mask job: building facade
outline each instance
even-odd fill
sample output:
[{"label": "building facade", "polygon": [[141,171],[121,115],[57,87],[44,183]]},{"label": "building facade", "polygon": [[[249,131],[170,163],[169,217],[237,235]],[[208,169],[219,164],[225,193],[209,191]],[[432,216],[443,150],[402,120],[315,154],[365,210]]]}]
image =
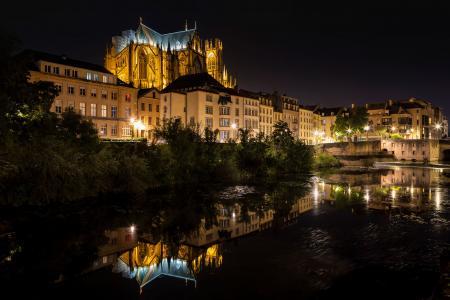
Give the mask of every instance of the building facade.
[{"label": "building facade", "polygon": [[59,115],[68,110],[73,110],[92,121],[101,138],[118,139],[130,138],[134,136],[133,127],[129,120],[137,117],[137,106],[138,90],[125,84],[103,67],[96,65],[71,59],[65,56],[60,56],[34,51],[27,51],[24,55],[29,55],[33,60],[34,64],[30,72],[30,82],[44,81],[53,83],[60,92],[51,106],[51,111]]},{"label": "building facade", "polygon": [[105,65],[106,69],[123,81],[137,88],[156,88],[160,90],[166,87],[178,77],[186,75],[207,72],[224,86],[229,87],[236,87],[236,80],[229,75],[223,60],[223,45],[219,39],[205,40],[200,39],[196,26],[189,30],[187,24],[183,30],[166,34],[162,34],[144,25],[141,18],[137,29],[123,31],[121,35],[113,37],[107,48],[105,59]]}]

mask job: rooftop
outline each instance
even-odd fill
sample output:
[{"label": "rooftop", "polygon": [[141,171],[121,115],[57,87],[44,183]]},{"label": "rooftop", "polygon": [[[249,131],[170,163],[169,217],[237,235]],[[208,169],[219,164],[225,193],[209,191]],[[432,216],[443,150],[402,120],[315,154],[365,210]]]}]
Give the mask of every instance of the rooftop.
[{"label": "rooftop", "polygon": [[27,49],[18,55],[28,56],[32,61],[36,62],[41,60],[42,61],[69,66],[77,68],[85,69],[104,73],[111,74],[105,67],[91,63],[70,58],[65,55],[57,55],[35,50]]}]

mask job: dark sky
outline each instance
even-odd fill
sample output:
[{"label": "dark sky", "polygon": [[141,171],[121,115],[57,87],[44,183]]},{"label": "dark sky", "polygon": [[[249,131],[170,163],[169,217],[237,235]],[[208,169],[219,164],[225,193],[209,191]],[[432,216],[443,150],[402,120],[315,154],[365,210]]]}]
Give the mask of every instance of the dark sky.
[{"label": "dark sky", "polygon": [[143,17],[144,23],[162,33],[183,29],[186,18],[192,27],[195,19],[202,38],[219,37],[224,42],[225,60],[230,72],[237,75],[239,86],[245,89],[271,91],[276,90],[299,98],[303,103],[333,106],[371,101],[383,101],[387,99],[425,98],[450,111],[450,5],[443,1],[351,1],[286,1],[282,0],[262,1],[209,0],[185,1],[150,0],[144,1],[84,1],[40,1],[30,2],[18,1],[2,6],[0,14],[0,25],[3,30],[17,35],[22,41],[24,47],[47,51],[101,64],[106,44],[112,36],[126,29],[137,29],[139,15]]}]

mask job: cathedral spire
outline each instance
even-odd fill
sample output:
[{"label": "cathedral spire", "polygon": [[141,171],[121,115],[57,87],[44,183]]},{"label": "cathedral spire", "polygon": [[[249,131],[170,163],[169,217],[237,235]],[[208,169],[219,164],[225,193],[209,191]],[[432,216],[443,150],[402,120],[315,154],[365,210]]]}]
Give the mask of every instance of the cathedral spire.
[{"label": "cathedral spire", "polygon": [[197,27],[197,23],[198,22],[194,21],[194,28],[196,31]]},{"label": "cathedral spire", "polygon": [[186,18],[185,23],[185,31],[189,30],[188,29],[188,23]]},{"label": "cathedral spire", "polygon": [[143,18],[141,17],[139,17],[139,24],[142,24],[143,22]]}]

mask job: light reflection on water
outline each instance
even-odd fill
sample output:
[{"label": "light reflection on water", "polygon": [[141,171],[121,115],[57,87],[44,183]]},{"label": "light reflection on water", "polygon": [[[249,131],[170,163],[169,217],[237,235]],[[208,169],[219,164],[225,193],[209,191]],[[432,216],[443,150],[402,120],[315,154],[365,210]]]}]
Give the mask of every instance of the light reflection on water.
[{"label": "light reflection on water", "polygon": [[449,247],[449,202],[447,182],[439,170],[397,167],[387,170],[362,174],[331,174],[311,178],[308,192],[295,189],[295,185],[266,189],[244,186],[231,187],[214,194],[213,199],[198,207],[183,206],[184,202],[177,202],[178,207],[165,208],[151,216],[152,225],[144,224],[137,219],[127,223],[131,226],[105,230],[106,243],[98,246],[97,257],[83,272],[111,268],[111,274],[120,274],[123,279],[136,282],[142,298],[154,296],[160,286],[168,296],[172,292],[164,282],[170,279],[186,283],[181,293],[193,292],[204,295],[218,290],[225,296],[243,289],[263,293],[269,297],[276,291],[295,291],[311,297],[336,285],[336,281],[359,271],[371,281],[369,268],[383,268],[381,283],[390,287],[391,281],[386,274],[387,270],[406,273],[405,285],[412,285],[408,274],[423,281],[422,272],[438,272],[440,253]]}]

